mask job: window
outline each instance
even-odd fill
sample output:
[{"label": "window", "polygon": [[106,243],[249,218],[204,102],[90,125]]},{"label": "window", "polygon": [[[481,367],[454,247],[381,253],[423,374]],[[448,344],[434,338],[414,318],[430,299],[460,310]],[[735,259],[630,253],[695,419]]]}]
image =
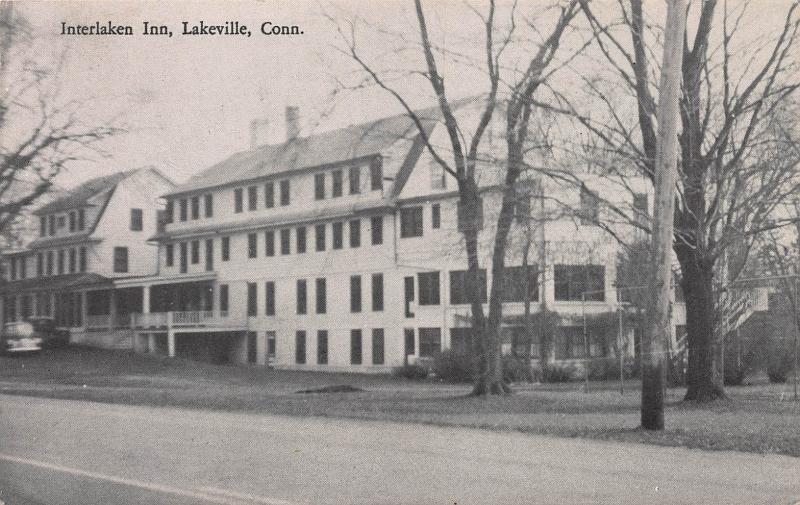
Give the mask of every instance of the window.
[{"label": "window", "polygon": [[276,312],[275,286],[275,282],[271,281],[267,281],[265,285],[265,316],[274,316]]},{"label": "window", "polygon": [[281,180],[280,183],[280,202],[281,206],[288,206],[290,203],[290,180]]},{"label": "window", "polygon": [[56,219],[54,215],[50,215],[49,217],[48,215],[48,221],[49,235],[52,235],[51,236],[56,234]]},{"label": "window", "polygon": [[[113,257],[114,273],[128,273],[128,247],[114,247],[113,252],[114,259]],[[63,251],[59,251],[59,263],[61,268],[61,261],[63,257]],[[63,269],[59,268],[60,272]]]},{"label": "window", "polygon": [[19,262],[20,278],[24,280],[27,276],[26,268],[27,266],[27,258],[24,256],[20,256],[19,258]]},{"label": "window", "polygon": [[343,193],[343,172],[340,170],[334,170],[332,173],[332,197],[341,197]]},{"label": "window", "polygon": [[440,295],[439,272],[424,272],[418,274],[419,290],[419,305],[440,305]]},{"label": "window", "polygon": [[351,364],[356,365],[362,365],[362,331],[359,329],[352,329],[351,332]]},{"label": "window", "polygon": [[419,328],[419,357],[431,357],[440,352],[441,350],[441,328]]},{"label": "window", "polygon": [[73,248],[69,250],[69,273],[75,273],[77,268],[77,250]]},{"label": "window", "polygon": [[256,363],[257,359],[257,332],[247,332],[247,362],[251,364]]},{"label": "window", "polygon": [[326,278],[316,278],[316,314],[325,314],[327,307],[326,282]]},{"label": "window", "polygon": [[11,257],[10,262],[10,271],[9,276],[12,281],[17,279],[17,263],[16,258]]},{"label": "window", "polygon": [[180,244],[180,273],[186,273],[188,269],[188,245],[185,241]]},{"label": "window", "polygon": [[318,330],[317,335],[317,364],[328,364],[328,334],[327,330]]},{"label": "window", "polygon": [[227,313],[229,309],[229,286],[226,284],[222,284],[218,287],[220,288],[219,293],[220,298],[219,299],[219,310],[223,313]]},{"label": "window", "polygon": [[354,167],[350,167],[349,172],[349,194],[358,194],[360,191],[360,167],[356,166]]},{"label": "window", "polygon": [[230,237],[222,237],[221,242],[221,257],[222,261],[230,261]]},{"label": "window", "polygon": [[267,348],[267,352],[266,363],[269,364],[273,362],[275,358],[276,354],[276,331],[266,331]]},{"label": "window", "polygon": [[295,360],[297,364],[306,364],[306,332],[302,330],[298,330],[296,333],[295,344]]},{"label": "window", "polygon": [[79,270],[81,273],[86,272],[87,268],[87,250],[84,246],[79,249]]},{"label": "window", "polygon": [[409,207],[401,209],[400,213],[401,221],[401,238],[418,237],[423,236],[423,209],[420,205],[416,207]]},{"label": "window", "polygon": [[382,158],[378,157],[373,159],[370,163],[370,186],[373,191],[379,190],[383,190],[383,181],[382,162]]},{"label": "window", "polygon": [[234,191],[234,212],[239,213],[243,212],[243,188],[236,188]]},{"label": "window", "polygon": [[204,197],[204,214],[207,219],[213,217],[213,194],[205,194]]},{"label": "window", "polygon": [[[65,273],[65,250],[59,250],[57,254],[58,274],[60,275]],[[114,271],[117,272],[116,263],[116,247],[114,250]]]},{"label": "window", "polygon": [[274,182],[270,181],[270,182],[266,183],[264,188],[264,192],[265,208],[274,208],[275,204],[275,193]]},{"label": "window", "polygon": [[646,193],[637,193],[633,195],[633,199],[634,221],[641,226],[645,226],[648,220],[649,215],[648,196]]},{"label": "window", "polygon": [[191,263],[194,264],[198,264],[200,255],[199,250],[200,249],[199,244],[199,240],[193,240],[191,243]]},{"label": "window", "polygon": [[318,173],[314,175],[314,190],[315,200],[321,200],[325,199],[325,173]]},{"label": "window", "polygon": [[384,310],[384,295],[383,274],[379,273],[374,273],[371,278],[372,310],[377,312]]},{"label": "window", "polygon": [[46,216],[42,216],[38,219],[40,219],[40,236],[46,236],[47,234],[47,220]]},{"label": "window", "polygon": [[361,276],[350,276],[350,298],[351,312],[356,313],[361,312],[362,308]]},{"label": "window", "polygon": [[349,223],[349,242],[351,248],[355,248],[360,247],[361,235],[360,220],[351,220]]},{"label": "window", "polygon": [[257,186],[248,186],[248,210],[253,211],[257,210]]},{"label": "window", "polygon": [[483,230],[483,198],[478,198],[474,206],[464,207],[459,201],[457,205],[457,214],[458,230],[462,232],[469,229],[478,230]]},{"label": "window", "polygon": [[248,233],[248,258],[257,258],[257,237],[256,233]]},{"label": "window", "polygon": [[433,204],[431,208],[432,212],[432,223],[431,227],[434,229],[439,229],[441,226],[441,209],[440,204],[436,203],[438,204]]},{"label": "window", "polygon": [[54,252],[52,251],[48,251],[47,254],[47,274],[48,276],[53,275],[54,269]]},{"label": "window", "polygon": [[188,220],[188,202],[186,199],[182,199],[179,201],[180,207],[180,221],[184,222]]},{"label": "window", "polygon": [[257,316],[257,287],[256,283],[247,283],[247,308],[248,316],[253,317]]},{"label": "window", "polygon": [[605,295],[604,291],[605,283],[603,265],[555,265],[554,270],[555,299],[561,301],[581,301],[585,292],[585,301],[605,301]]},{"label": "window", "polygon": [[[174,221],[174,200],[170,200],[166,202],[165,215],[165,223],[169,224]],[[80,214],[79,216],[79,222],[80,220]],[[79,230],[80,228],[80,222],[79,224]]]},{"label": "window", "polygon": [[44,256],[41,252],[37,254],[37,276],[39,277],[43,276],[44,272]]},{"label": "window", "polygon": [[325,224],[320,224],[315,226],[316,251],[324,251],[326,248],[326,228]]},{"label": "window", "polygon": [[275,255],[275,234],[273,230],[267,230],[265,233],[265,254],[267,257],[271,257]]},{"label": "window", "polygon": [[143,231],[143,210],[138,208],[130,209],[130,231]]},{"label": "window", "polygon": [[213,271],[214,267],[214,244],[213,239],[207,239],[205,242],[205,271]]},{"label": "window", "polygon": [[[79,209],[78,212],[78,230],[81,231],[85,229],[85,210],[83,209]],[[170,210],[170,221],[171,223],[171,219],[172,213]]]},{"label": "window", "polygon": [[280,233],[281,255],[289,255],[290,253],[291,229],[280,229]]},{"label": "window", "polygon": [[[503,302],[524,302],[528,296],[531,301],[538,301],[538,284],[537,265],[505,267],[504,274]],[[527,297],[526,294],[526,281],[527,283]],[[526,267],[527,269],[527,282],[526,279]]]},{"label": "window", "polygon": [[168,268],[174,266],[174,244],[170,243],[165,245],[165,263]]},{"label": "window", "polygon": [[306,252],[306,246],[307,248],[306,239],[306,227],[298,227],[296,230],[296,251],[298,254],[302,254]]},{"label": "window", "polygon": [[307,314],[307,280],[301,279],[297,280],[296,289],[296,306],[297,314]]},{"label": "window", "polygon": [[57,228],[64,228],[66,225],[66,220],[65,216],[58,216],[57,219]]},{"label": "window", "polygon": [[435,161],[430,164],[431,189],[446,189],[447,186],[446,173],[442,165]]},{"label": "window", "polygon": [[597,223],[599,218],[599,199],[597,195],[582,186],[580,196],[580,213],[579,215],[581,224],[588,225]]},{"label": "window", "polygon": [[379,245],[383,243],[383,216],[372,216],[371,219],[371,239],[372,245]]},{"label": "window", "polygon": [[415,295],[414,276],[408,276],[404,278],[404,286],[405,308],[405,317],[409,318],[414,317],[414,313],[411,310],[411,304],[415,299]]},{"label": "window", "polygon": [[415,353],[415,336],[413,328],[405,328],[404,331],[404,348],[405,356],[414,355]]},{"label": "window", "polygon": [[71,232],[75,232],[77,227],[77,216],[75,212],[74,211],[69,213],[69,231]]},{"label": "window", "polygon": [[343,222],[335,222],[332,224],[333,244],[333,248],[334,250],[343,248]]},{"label": "window", "polygon": [[[450,304],[454,305],[471,303],[467,289],[468,271],[461,270],[459,271],[450,271],[449,275],[450,279]],[[487,300],[487,275],[485,269],[479,269],[479,286],[481,301],[485,303]]]},{"label": "window", "polygon": [[200,205],[199,196],[195,196],[191,198],[191,220],[195,220],[199,219],[200,215]]},{"label": "window", "polygon": [[372,329],[372,365],[383,365],[384,363],[385,346],[384,341],[384,330],[381,328]]}]

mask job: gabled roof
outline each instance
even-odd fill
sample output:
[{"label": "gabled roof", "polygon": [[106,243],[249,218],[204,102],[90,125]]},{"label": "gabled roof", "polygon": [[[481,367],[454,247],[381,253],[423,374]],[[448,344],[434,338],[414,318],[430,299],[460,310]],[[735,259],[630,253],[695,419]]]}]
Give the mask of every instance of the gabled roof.
[{"label": "gabled roof", "polygon": [[42,207],[33,212],[36,215],[40,215],[53,213],[88,205],[87,201],[91,198],[97,195],[113,188],[123,180],[136,172],[138,170],[129,170],[95,178],[88,181],[67,192],[65,195]]},{"label": "gabled roof", "polygon": [[[296,139],[281,144],[265,145],[252,150],[236,153],[225,160],[199,173],[169,193],[174,195],[253,180],[267,176],[291,173],[303,169],[335,164],[382,154],[401,139],[413,140],[420,135],[414,120],[405,113],[370,122]],[[440,116],[438,107],[414,111],[428,132],[432,130]]]}]

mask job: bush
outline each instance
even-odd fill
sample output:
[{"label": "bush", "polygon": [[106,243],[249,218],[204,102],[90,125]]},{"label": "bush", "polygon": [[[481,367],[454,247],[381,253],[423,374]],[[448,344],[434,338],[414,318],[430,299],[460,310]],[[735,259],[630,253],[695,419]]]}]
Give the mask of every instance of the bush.
[{"label": "bush", "polygon": [[771,383],[786,383],[793,367],[793,354],[786,349],[777,348],[770,352],[766,372]]},{"label": "bush", "polygon": [[432,371],[436,377],[444,381],[456,383],[470,382],[472,379],[472,362],[468,354],[451,350],[445,350],[435,355],[431,367]]},{"label": "bush", "polygon": [[578,369],[575,365],[568,363],[550,363],[545,369],[543,373],[543,378],[546,382],[553,383],[557,383],[568,382],[578,377]]},{"label": "bush", "polygon": [[537,378],[531,365],[530,360],[520,356],[512,355],[504,355],[502,361],[504,382],[508,383],[521,382],[535,382]]},{"label": "bush", "polygon": [[426,367],[415,364],[407,364],[402,366],[393,368],[392,373],[395,377],[400,377],[411,380],[420,380],[424,379],[428,376],[429,372]]},{"label": "bush", "polygon": [[[610,357],[605,358],[593,359],[589,365],[589,378],[592,380],[619,380],[620,376],[620,363],[618,358]],[[634,360],[626,358],[623,365],[623,378],[630,379],[634,377],[636,372],[633,361]]]}]

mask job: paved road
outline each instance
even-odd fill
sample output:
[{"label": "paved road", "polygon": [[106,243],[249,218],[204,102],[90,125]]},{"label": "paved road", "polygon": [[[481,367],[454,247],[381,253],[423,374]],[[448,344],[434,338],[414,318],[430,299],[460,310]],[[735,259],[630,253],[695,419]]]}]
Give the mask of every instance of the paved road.
[{"label": "paved road", "polygon": [[699,451],[642,445],[553,438],[414,425],[329,419],[311,419],[125,406],[0,395],[0,498],[8,504],[251,504],[284,505],[357,503],[374,504],[608,503],[739,503],[790,504],[800,499],[800,460],[796,458]]}]

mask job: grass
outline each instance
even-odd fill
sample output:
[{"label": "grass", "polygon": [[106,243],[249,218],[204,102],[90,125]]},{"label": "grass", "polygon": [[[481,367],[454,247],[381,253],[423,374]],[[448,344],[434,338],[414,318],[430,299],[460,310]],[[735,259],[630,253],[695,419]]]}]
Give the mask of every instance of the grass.
[{"label": "grass", "polygon": [[[800,402],[791,402],[790,387],[763,383],[727,389],[731,399],[702,405],[680,402],[684,391],[679,388],[668,390],[667,429],[662,432],[649,432],[639,429],[639,396],[636,382],[626,383],[626,395],[620,395],[617,382],[593,383],[589,394],[585,394],[580,383],[549,385],[514,385],[514,394],[504,397],[468,398],[469,386],[444,384],[431,381],[415,382],[384,376],[270,370],[264,367],[223,366],[96,349],[72,347],[29,357],[0,358],[0,389],[2,393],[139,405],[167,406],[300,416],[326,416],[434,424],[531,433],[565,437],[579,437],[718,450],[731,450],[800,456]],[[363,390],[302,395],[299,391],[326,389],[336,391],[342,384]]]}]

